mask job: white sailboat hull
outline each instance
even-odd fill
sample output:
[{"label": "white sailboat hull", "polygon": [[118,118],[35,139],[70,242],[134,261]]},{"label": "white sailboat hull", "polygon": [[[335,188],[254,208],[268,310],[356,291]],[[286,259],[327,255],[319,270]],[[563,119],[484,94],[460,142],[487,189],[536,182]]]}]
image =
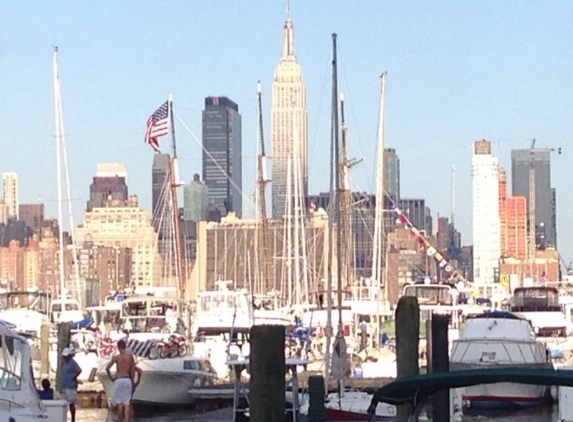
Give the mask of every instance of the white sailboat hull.
[{"label": "white sailboat hull", "polygon": [[[364,392],[344,392],[340,398],[338,393],[328,394],[328,400],[325,404],[326,412],[328,421],[356,421],[369,420],[369,416],[366,411],[370,405],[372,399],[372,395]],[[396,419],[396,406],[380,402],[376,408],[376,420]],[[309,410],[307,396],[300,405],[299,412],[304,415],[308,415]]]}]

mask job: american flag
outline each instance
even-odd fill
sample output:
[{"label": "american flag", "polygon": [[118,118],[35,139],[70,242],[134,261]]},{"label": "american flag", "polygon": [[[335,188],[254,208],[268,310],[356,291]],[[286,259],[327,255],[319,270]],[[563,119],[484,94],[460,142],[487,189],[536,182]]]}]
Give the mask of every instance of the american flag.
[{"label": "american flag", "polygon": [[159,107],[147,120],[147,127],[145,137],[145,142],[151,146],[155,152],[160,153],[160,149],[158,141],[159,137],[167,135],[169,132],[169,105],[167,101]]}]

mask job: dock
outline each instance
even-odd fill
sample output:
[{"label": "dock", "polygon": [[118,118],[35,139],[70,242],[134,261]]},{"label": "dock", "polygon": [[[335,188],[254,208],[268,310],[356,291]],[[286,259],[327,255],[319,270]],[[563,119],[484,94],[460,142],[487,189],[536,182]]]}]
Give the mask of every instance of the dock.
[{"label": "dock", "polygon": [[[193,393],[196,399],[200,404],[200,407],[204,407],[209,410],[218,405],[227,405],[233,401],[234,385],[231,381],[220,384],[204,387],[197,389],[197,394]],[[86,381],[79,385],[78,392],[78,407],[95,409],[108,407],[107,397],[102,386],[98,381],[90,382]],[[372,393],[395,380],[392,378],[361,378],[347,377],[344,381],[345,388]],[[298,382],[299,390],[304,390],[308,388],[308,378],[313,375],[318,375],[318,373],[313,371],[304,371],[298,374]],[[334,392],[338,391],[337,381],[331,378],[328,382],[328,392]],[[248,390],[248,380],[244,379],[243,383]]]}]

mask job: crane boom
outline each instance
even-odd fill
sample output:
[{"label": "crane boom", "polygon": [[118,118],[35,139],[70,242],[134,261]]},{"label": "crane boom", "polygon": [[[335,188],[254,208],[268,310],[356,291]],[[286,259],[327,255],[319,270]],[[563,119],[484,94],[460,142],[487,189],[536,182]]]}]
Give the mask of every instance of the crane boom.
[{"label": "crane boom", "polygon": [[533,139],[531,143],[529,162],[529,194],[528,192],[529,199],[528,203],[529,209],[529,242],[528,247],[530,265],[534,261],[536,248],[536,224],[535,220],[536,204],[536,187],[535,164],[535,139]]}]

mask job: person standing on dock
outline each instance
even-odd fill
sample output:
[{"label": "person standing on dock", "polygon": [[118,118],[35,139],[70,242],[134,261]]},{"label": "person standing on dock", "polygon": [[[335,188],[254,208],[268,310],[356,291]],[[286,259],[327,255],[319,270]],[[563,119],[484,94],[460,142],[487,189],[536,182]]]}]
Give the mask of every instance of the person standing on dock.
[{"label": "person standing on dock", "polygon": [[[132,397],[134,390],[134,380],[136,369],[135,361],[132,354],[127,353],[126,348],[126,343],[123,339],[118,341],[117,348],[119,353],[112,358],[106,367],[106,372],[110,380],[114,381],[110,403],[112,407],[117,407],[117,413],[119,418],[119,422],[133,422],[133,412],[131,404]],[[117,366],[115,376],[112,376],[110,371],[113,365]]]},{"label": "person standing on dock", "polygon": [[68,348],[64,348],[62,352],[63,359],[64,359],[62,367],[62,387],[61,396],[69,405],[71,418],[71,422],[75,422],[76,407],[75,404],[77,400],[78,381],[78,377],[82,371],[77,362],[73,359],[74,353],[72,349]]}]

